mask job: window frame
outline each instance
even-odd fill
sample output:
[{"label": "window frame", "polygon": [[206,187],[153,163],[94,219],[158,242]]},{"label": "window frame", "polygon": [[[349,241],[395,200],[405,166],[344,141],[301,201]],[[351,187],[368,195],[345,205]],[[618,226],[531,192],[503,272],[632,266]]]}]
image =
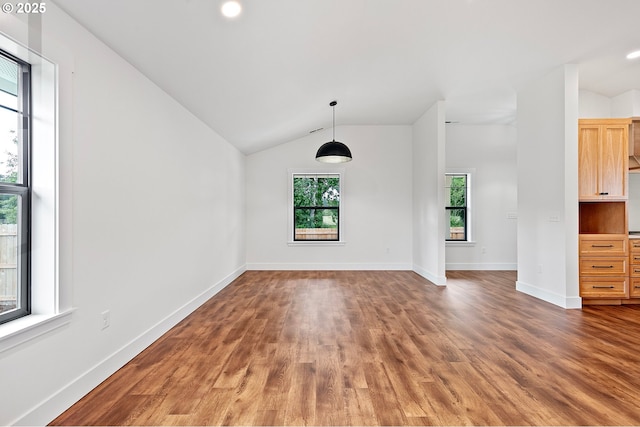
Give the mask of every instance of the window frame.
[{"label": "window frame", "polygon": [[17,269],[18,285],[15,308],[0,314],[0,325],[31,314],[31,262],[30,258],[31,252],[31,174],[31,107],[32,103],[31,96],[31,64],[1,49],[0,56],[16,63],[18,70],[18,100],[17,111],[11,110],[18,114],[18,121],[20,128],[18,132],[19,150],[21,157],[20,178],[17,183],[0,182],[0,194],[14,195],[20,198],[18,210],[18,252]]},{"label": "window frame", "polygon": [[473,244],[472,235],[473,228],[472,224],[473,220],[472,202],[473,186],[472,188],[474,170],[470,169],[448,169],[445,173],[445,192],[447,199],[449,196],[448,191],[450,191],[450,187],[446,187],[446,177],[451,176],[466,176],[466,185],[465,206],[450,206],[446,203],[444,207],[446,212],[450,210],[464,210],[464,239],[450,239],[450,223],[447,222],[445,230],[445,241],[447,245],[462,245]]},{"label": "window frame", "polygon": [[[340,246],[345,244],[345,237],[344,216],[344,188],[345,178],[344,168],[329,169],[325,168],[321,169],[287,169],[288,185],[288,210],[287,243],[290,246]],[[338,177],[340,185],[340,201],[338,209],[338,224],[337,229],[339,238],[330,240],[299,240],[295,239],[295,217],[294,188],[294,177],[300,175],[316,175],[320,176],[324,175],[329,176],[334,175]],[[320,209],[330,209],[333,207],[316,207]]]},{"label": "window frame", "polygon": [[73,160],[72,149],[73,107],[72,90],[73,86],[74,54],[64,45],[51,38],[47,39],[46,56],[38,43],[29,43],[29,36],[41,37],[39,21],[32,27],[27,25],[26,21],[9,19],[0,33],[0,49],[31,65],[31,175],[30,179],[31,197],[30,271],[31,277],[31,314],[0,325],[0,357],[5,352],[53,332],[71,323],[76,309],[73,305],[73,280],[72,267],[73,239],[59,236],[73,236],[72,204],[73,196]]}]

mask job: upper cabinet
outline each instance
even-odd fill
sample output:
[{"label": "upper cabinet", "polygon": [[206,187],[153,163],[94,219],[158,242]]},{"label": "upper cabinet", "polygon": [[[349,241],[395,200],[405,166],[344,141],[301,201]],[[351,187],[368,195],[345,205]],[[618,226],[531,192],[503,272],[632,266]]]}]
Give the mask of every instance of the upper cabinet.
[{"label": "upper cabinet", "polygon": [[580,119],[579,124],[579,143],[578,147],[579,161],[579,199],[583,201],[606,200],[626,200],[628,196],[628,152],[630,119]]}]

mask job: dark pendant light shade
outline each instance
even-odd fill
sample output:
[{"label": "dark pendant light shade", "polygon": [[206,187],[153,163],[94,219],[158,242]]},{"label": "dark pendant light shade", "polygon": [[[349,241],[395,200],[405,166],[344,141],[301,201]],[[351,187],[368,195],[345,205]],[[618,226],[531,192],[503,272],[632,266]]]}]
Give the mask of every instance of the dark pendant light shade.
[{"label": "dark pendant light shade", "polygon": [[337,101],[333,101],[329,104],[333,109],[333,140],[322,145],[318,150],[316,156],[316,160],[325,163],[342,163],[352,161],[352,156],[349,148],[344,144],[335,140],[335,105],[337,105]]}]

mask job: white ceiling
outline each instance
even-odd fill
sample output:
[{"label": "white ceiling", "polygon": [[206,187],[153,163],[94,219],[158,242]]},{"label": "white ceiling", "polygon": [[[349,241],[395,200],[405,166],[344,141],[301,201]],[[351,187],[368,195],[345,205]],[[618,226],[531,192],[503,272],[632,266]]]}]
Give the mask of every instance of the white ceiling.
[{"label": "white ceiling", "polygon": [[54,0],[62,8],[238,149],[248,154],[307,135],[312,129],[332,127],[330,101],[337,100],[336,125],[412,124],[438,99],[446,100],[447,120],[465,123],[510,123],[515,119],[516,90],[529,79],[569,62],[579,65],[580,87],[611,97],[632,89],[640,89],[640,60],[628,61],[624,55],[640,48],[640,0],[242,0],[243,10],[241,17],[229,21],[218,13],[222,0]]}]

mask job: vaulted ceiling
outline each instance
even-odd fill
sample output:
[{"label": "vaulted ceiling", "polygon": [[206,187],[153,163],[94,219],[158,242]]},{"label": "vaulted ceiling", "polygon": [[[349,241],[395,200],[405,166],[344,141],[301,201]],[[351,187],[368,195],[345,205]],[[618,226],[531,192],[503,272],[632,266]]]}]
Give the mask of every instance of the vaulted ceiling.
[{"label": "vaulted ceiling", "polygon": [[238,149],[248,154],[307,135],[312,129],[332,127],[330,101],[337,100],[336,125],[412,124],[438,99],[446,100],[447,120],[472,124],[514,122],[517,90],[525,81],[566,63],[579,64],[580,87],[612,98],[631,89],[640,89],[640,60],[626,60],[626,53],[640,49],[640,0],[241,0],[244,12],[237,18],[229,20],[220,15],[221,0],[53,0],[58,5]]}]

